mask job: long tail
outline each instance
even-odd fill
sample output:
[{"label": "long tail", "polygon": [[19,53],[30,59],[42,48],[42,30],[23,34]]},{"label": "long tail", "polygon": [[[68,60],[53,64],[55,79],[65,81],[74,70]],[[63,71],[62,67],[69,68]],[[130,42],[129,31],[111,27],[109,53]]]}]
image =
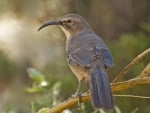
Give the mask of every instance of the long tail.
[{"label": "long tail", "polygon": [[94,66],[89,69],[89,76],[90,80],[89,78],[90,87],[92,102],[94,107],[96,108],[111,109],[114,107],[113,98],[112,99],[112,94],[108,78],[107,79],[107,74],[104,66],[102,65],[96,65]]}]

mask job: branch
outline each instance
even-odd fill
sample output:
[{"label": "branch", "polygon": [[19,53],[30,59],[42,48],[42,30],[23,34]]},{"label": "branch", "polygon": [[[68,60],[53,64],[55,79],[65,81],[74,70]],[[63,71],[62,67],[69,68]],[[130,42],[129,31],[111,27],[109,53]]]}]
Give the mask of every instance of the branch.
[{"label": "branch", "polygon": [[136,78],[121,82],[112,83],[112,90],[113,92],[125,90],[136,86],[139,85],[146,84],[150,84],[150,77],[146,77],[142,78]]},{"label": "branch", "polygon": [[150,97],[148,96],[143,96],[131,95],[115,95],[113,96],[122,97],[126,97],[137,98],[146,99],[150,99]]},{"label": "branch", "polygon": [[[125,81],[119,82],[115,82],[117,81],[126,74],[129,69],[140,62],[145,56],[150,54],[150,48],[149,48],[139,55],[128,64],[118,75],[113,81],[111,84],[112,91],[113,93],[115,92],[124,90],[132,88],[136,86],[146,84],[150,84],[150,77],[146,77],[150,74],[150,63],[147,64],[147,65],[141,73],[140,75],[135,78]],[[67,109],[78,104],[78,97],[72,97],[70,98],[65,101],[61,103],[60,103],[49,110],[47,113],[60,113],[66,109]],[[85,93],[80,97],[80,101],[82,102],[86,102],[90,100],[90,95],[89,93]],[[143,96],[136,96],[130,95],[130,97],[138,97],[136,98],[140,97],[147,98]]]},{"label": "branch", "polygon": [[147,64],[147,65],[138,77],[142,77],[140,78],[145,77],[149,75],[150,75],[150,63]]},{"label": "branch", "polygon": [[[65,101],[61,103],[60,103],[49,110],[47,113],[60,113],[66,109],[67,109],[78,104],[78,99],[80,98],[76,97],[72,97],[70,98]],[[80,99],[81,102],[85,102],[90,100],[90,95],[88,94],[83,94]]]},{"label": "branch", "polygon": [[149,55],[150,53],[150,48],[148,48],[148,49],[144,51],[144,52],[139,55],[128,64],[118,75],[113,81],[113,83],[117,81],[121,78],[128,72],[130,68],[139,63],[144,57]]},{"label": "branch", "polygon": [[[114,83],[111,84],[113,93],[119,91],[125,90],[133,87],[138,85],[145,84],[150,84],[150,77],[145,77],[143,78],[139,78],[131,79],[127,81],[120,82]],[[67,109],[78,104],[78,97],[72,97],[67,100],[57,105],[48,111],[47,113],[59,113],[66,109]],[[90,100],[90,94],[84,93],[80,98],[81,102],[86,102]]]}]

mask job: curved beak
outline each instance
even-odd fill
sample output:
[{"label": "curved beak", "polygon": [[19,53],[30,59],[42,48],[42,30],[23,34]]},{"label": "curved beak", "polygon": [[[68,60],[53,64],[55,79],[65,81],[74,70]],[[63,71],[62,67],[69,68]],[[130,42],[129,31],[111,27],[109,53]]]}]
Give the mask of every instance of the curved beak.
[{"label": "curved beak", "polygon": [[54,21],[49,21],[45,23],[41,26],[38,28],[38,32],[39,31],[45,27],[49,26],[50,25],[60,25],[62,23],[58,20],[52,20]]}]

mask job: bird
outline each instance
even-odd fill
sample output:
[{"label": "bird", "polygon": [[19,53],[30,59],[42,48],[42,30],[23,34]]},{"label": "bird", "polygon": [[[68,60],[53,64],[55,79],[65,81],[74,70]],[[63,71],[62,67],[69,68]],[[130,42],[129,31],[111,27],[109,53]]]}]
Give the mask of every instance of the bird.
[{"label": "bird", "polygon": [[38,31],[50,25],[58,25],[62,30],[66,36],[66,55],[69,66],[72,71],[77,78],[79,82],[76,93],[74,93],[78,95],[80,93],[80,89],[81,83],[86,82],[89,84],[89,89],[91,96],[91,100],[92,104],[95,109],[100,109],[110,110],[114,108],[114,104],[110,83],[107,74],[107,69],[113,67],[113,59],[110,51],[100,36],[97,35],[92,29],[86,20],[81,16],[77,14],[71,13],[63,16],[55,20],[51,20],[41,25],[38,29]]}]

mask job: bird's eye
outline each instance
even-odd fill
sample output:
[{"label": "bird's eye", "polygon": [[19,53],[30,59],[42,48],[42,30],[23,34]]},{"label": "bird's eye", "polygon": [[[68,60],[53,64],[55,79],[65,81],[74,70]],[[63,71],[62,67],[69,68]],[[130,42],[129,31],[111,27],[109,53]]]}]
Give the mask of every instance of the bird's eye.
[{"label": "bird's eye", "polygon": [[69,18],[67,21],[67,23],[71,23],[72,22]]}]

